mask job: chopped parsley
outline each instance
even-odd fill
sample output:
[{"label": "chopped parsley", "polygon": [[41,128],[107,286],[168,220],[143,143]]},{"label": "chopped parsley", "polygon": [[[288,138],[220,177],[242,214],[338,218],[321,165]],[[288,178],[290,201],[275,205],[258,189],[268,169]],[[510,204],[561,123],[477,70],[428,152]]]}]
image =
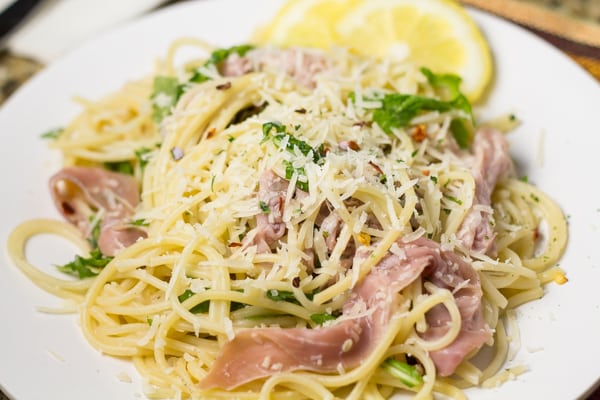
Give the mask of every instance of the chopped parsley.
[{"label": "chopped parsley", "polygon": [[57,128],[44,132],[39,136],[43,139],[55,140],[59,138],[63,133],[64,132],[64,128]]},{"label": "chopped parsley", "polygon": [[399,379],[403,384],[411,388],[422,385],[423,381],[422,375],[420,374],[415,366],[396,360],[392,358],[388,358],[383,362],[381,366],[387,373],[395,378]]},{"label": "chopped parsley", "polygon": [[310,315],[310,319],[314,322],[319,325],[323,325],[326,322],[337,319],[335,318],[337,317],[329,313],[315,313],[317,314],[312,314]]},{"label": "chopped parsley", "polygon": [[259,200],[259,206],[262,212],[262,213],[267,214],[271,211],[270,210],[269,206],[266,202],[261,200],[260,202]]},{"label": "chopped parsley", "polygon": [[463,201],[453,196],[449,195],[444,195],[444,197],[453,202],[459,205],[462,205]]},{"label": "chopped parsley", "polygon": [[[319,165],[324,164],[325,148],[323,144],[316,148],[314,148],[304,141],[297,138],[286,131],[286,126],[278,122],[267,122],[262,125],[262,128],[264,137],[263,141],[271,139],[276,146],[280,148],[285,148],[289,153],[294,153],[296,149],[305,156],[312,156],[312,160]],[[295,173],[299,176],[296,182],[296,187],[304,191],[308,191],[309,187],[306,175],[305,169],[301,167],[296,168],[291,161],[284,161],[286,174],[286,179],[291,179]],[[274,135],[271,131],[275,131]],[[299,126],[295,128],[298,130]]]}]

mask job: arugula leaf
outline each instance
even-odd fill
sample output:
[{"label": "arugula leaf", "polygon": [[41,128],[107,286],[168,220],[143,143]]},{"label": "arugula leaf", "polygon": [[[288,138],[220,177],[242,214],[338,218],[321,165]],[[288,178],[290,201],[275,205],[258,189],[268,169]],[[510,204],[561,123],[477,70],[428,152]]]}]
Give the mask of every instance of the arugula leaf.
[{"label": "arugula leaf", "polygon": [[76,276],[80,279],[96,276],[102,268],[104,268],[114,257],[107,257],[102,254],[99,249],[95,249],[90,252],[89,257],[82,257],[76,254],[74,261],[57,267],[62,272]]},{"label": "arugula leaf", "polygon": [[382,367],[386,372],[394,377],[399,379],[402,383],[412,388],[413,387],[422,385],[423,381],[423,378],[416,368],[415,366],[396,360],[392,358],[388,358],[383,362]]},{"label": "arugula leaf", "polygon": [[471,138],[471,134],[464,121],[459,119],[453,119],[450,124],[449,128],[455,140],[459,146],[464,149],[468,148]]},{"label": "arugula leaf", "polygon": [[152,112],[152,117],[155,122],[160,123],[164,117],[168,116],[184,91],[184,86],[180,84],[177,78],[165,76],[156,76],[153,83],[153,88],[151,96],[153,113]]},{"label": "arugula leaf", "polygon": [[442,97],[448,99],[453,99],[461,95],[460,89],[460,85],[462,80],[458,75],[452,74],[436,74],[427,68],[423,66],[420,70],[427,79],[429,83],[433,86],[438,89],[444,90],[447,92],[442,93]]},{"label": "arugula leaf", "polygon": [[56,128],[45,132],[40,135],[41,138],[44,139],[54,140],[58,139],[63,132],[64,132],[64,128]]},{"label": "arugula leaf", "polygon": [[460,147],[467,148],[471,136],[466,121],[473,123],[474,119],[471,105],[467,98],[461,93],[459,87],[462,79],[458,76],[451,74],[436,74],[423,67],[421,71],[443,100],[417,95],[412,95],[396,93],[386,94],[381,98],[376,98],[382,102],[381,107],[374,110],[373,119],[387,134],[391,134],[393,128],[401,128],[409,125],[411,120],[423,111],[437,111],[444,112],[452,110],[460,110],[466,115],[453,120],[450,129]]},{"label": "arugula leaf", "polygon": [[208,77],[201,72],[201,68],[212,66],[218,67],[218,65],[226,59],[233,54],[237,54],[242,58],[246,53],[254,48],[254,46],[245,44],[247,45],[241,45],[233,46],[228,48],[224,48],[218,49],[212,52],[209,58],[202,66],[202,67],[195,70],[191,78],[190,77],[190,82],[201,83],[212,79]]},{"label": "arugula leaf", "polygon": [[422,110],[446,112],[455,109],[460,109],[470,114],[470,104],[466,103],[464,98],[460,97],[454,100],[448,102],[418,95],[407,95],[394,93],[385,95],[382,100],[382,106],[374,110],[373,115],[373,119],[387,134],[391,134],[392,128],[404,127],[408,125],[413,118]]}]

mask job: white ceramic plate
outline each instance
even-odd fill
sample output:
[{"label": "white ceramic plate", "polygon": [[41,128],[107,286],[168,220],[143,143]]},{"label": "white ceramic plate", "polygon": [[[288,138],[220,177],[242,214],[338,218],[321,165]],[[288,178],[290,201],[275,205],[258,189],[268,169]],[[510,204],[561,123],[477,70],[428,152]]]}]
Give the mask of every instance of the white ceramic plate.
[{"label": "white ceramic plate", "polygon": [[[597,187],[600,141],[599,123],[600,87],[589,75],[551,46],[515,26],[479,12],[472,12],[491,44],[496,60],[496,80],[489,99],[480,112],[483,117],[513,111],[525,122],[511,137],[513,154],[521,174],[525,174],[560,203],[569,219],[570,237],[568,249],[561,264],[568,272],[569,282],[561,287],[550,283],[545,298],[520,308],[522,348],[515,361],[529,366],[530,371],[498,388],[489,390],[468,390],[469,397],[476,399],[523,398],[574,399],[591,389],[600,375],[600,292],[596,289],[600,278],[600,191]],[[47,179],[60,166],[57,156],[48,150],[39,135],[51,128],[63,125],[79,111],[70,99],[74,95],[96,98],[117,88],[126,81],[149,73],[156,58],[162,56],[173,38],[193,34],[221,46],[245,42],[255,26],[271,15],[281,1],[205,0],[171,7],[108,33],[86,44],[48,67],[11,98],[0,111],[0,159],[2,206],[0,210],[0,243],[4,246],[9,231],[20,222],[33,217],[58,217],[47,191]],[[36,306],[56,306],[61,302],[32,285],[4,256],[0,261],[0,383],[3,389],[18,400],[48,399],[142,399],[142,383],[130,363],[100,355],[84,341],[74,315],[58,316],[36,312]],[[38,241],[33,250],[37,260],[48,265],[68,261],[71,257],[49,241]],[[121,382],[123,372],[133,378],[131,383]]]}]

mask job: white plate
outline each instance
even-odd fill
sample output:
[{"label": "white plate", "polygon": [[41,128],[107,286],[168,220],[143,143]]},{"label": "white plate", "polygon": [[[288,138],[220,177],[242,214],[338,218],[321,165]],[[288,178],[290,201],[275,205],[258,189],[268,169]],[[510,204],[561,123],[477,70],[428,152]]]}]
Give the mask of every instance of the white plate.
[{"label": "white plate", "polygon": [[[560,203],[569,219],[570,235],[568,250],[561,264],[568,272],[569,282],[561,287],[550,283],[544,299],[522,307],[519,312],[523,347],[516,360],[529,366],[530,371],[497,389],[469,391],[470,397],[477,399],[520,398],[575,399],[593,386],[600,375],[600,295],[597,286],[600,281],[600,191],[597,187],[600,141],[599,123],[600,87],[589,75],[551,46],[519,28],[480,12],[472,12],[491,44],[496,60],[496,83],[481,115],[490,115],[514,111],[525,123],[511,135],[513,154],[521,174],[525,174]],[[0,160],[2,204],[0,208],[0,241],[3,247],[9,232],[19,222],[34,217],[58,217],[47,191],[47,179],[59,166],[56,155],[47,150],[39,134],[51,128],[64,125],[79,109],[70,101],[73,95],[96,98],[117,88],[126,81],[150,72],[155,58],[163,55],[172,39],[185,35],[196,35],[219,45],[245,42],[256,25],[271,16],[280,1],[206,0],[171,7],[106,34],[77,49],[39,74],[9,100],[0,112]],[[58,305],[59,301],[36,287],[4,257],[0,265],[0,386],[18,400],[45,399],[130,399],[143,397],[140,380],[131,364],[98,354],[83,339],[74,316],[45,315],[36,311],[37,306]],[[36,257],[49,263],[67,262],[54,246],[42,242],[36,246]],[[132,383],[124,383],[117,378],[124,372],[134,379]]]}]

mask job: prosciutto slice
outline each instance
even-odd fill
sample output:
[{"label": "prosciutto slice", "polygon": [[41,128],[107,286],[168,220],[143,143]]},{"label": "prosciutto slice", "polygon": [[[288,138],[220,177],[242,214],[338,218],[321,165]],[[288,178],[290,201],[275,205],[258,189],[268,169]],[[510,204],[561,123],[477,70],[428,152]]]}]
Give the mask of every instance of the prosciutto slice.
[{"label": "prosciutto slice", "polygon": [[508,144],[502,132],[491,128],[481,128],[474,137],[473,150],[474,155],[472,167],[472,172],[476,185],[474,202],[473,206],[466,216],[456,236],[468,250],[478,253],[495,253],[495,234],[490,223],[491,214],[491,195],[498,181],[506,175],[512,168],[512,161],[508,152]]},{"label": "prosciutto slice", "polygon": [[255,71],[280,71],[284,73],[301,85],[308,88],[315,88],[315,75],[332,67],[324,55],[316,51],[311,51],[292,48],[283,50],[277,49],[252,49],[242,57],[236,54],[229,56],[219,67],[220,73],[224,76],[240,76]]},{"label": "prosciutto slice", "polygon": [[[313,329],[303,328],[253,328],[241,331],[225,345],[206,377],[199,383],[202,388],[220,387],[226,389],[232,389],[245,383],[283,371],[306,370],[320,372],[333,372],[357,367],[373,350],[387,330],[398,303],[397,293],[420,276],[449,289],[454,288],[458,306],[464,315],[459,336],[448,348],[437,351],[434,360],[439,369],[445,374],[452,373],[460,361],[472,350],[479,347],[490,337],[491,333],[481,318],[480,304],[481,296],[477,274],[472,267],[454,253],[441,250],[439,244],[427,239],[419,239],[410,243],[397,242],[402,254],[388,253],[355,287],[343,308],[342,315],[333,325]],[[428,334],[433,338],[447,331],[446,320],[434,316],[434,333]],[[355,256],[363,259],[369,256],[370,250],[362,247]],[[444,316],[443,311],[435,311],[436,315]]]},{"label": "prosciutto slice", "polygon": [[128,175],[112,172],[101,168],[72,166],[63,168],[52,177],[49,182],[50,191],[56,207],[66,220],[78,227],[85,237],[89,237],[93,228],[91,224],[96,214],[100,212],[102,216],[98,244],[100,251],[107,256],[113,256],[121,249],[127,247],[146,235],[144,231],[140,229],[127,224],[139,201],[138,185],[134,178]]},{"label": "prosciutto slice", "polygon": [[258,200],[263,210],[262,213],[257,215],[256,220],[257,227],[247,235],[244,241],[244,246],[248,246],[257,245],[257,253],[264,253],[271,252],[271,245],[278,240],[283,237],[286,231],[285,223],[283,221],[283,216],[285,200],[289,185],[288,181],[280,177],[270,170],[267,170],[260,176],[259,183]]}]

